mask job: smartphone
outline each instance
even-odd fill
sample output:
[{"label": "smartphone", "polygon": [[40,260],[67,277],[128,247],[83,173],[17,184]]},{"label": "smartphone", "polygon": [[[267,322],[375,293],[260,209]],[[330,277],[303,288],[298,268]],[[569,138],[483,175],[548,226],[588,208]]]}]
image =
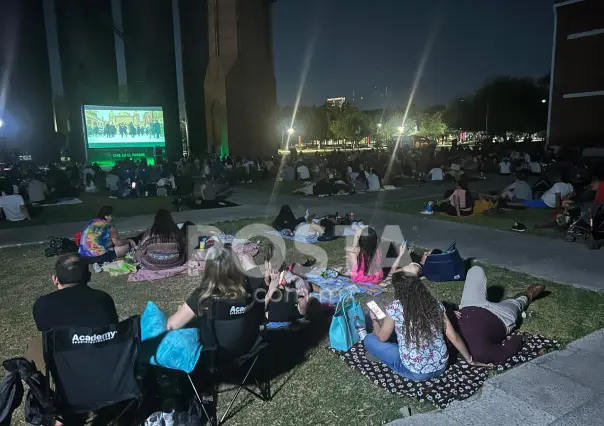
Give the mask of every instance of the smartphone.
[{"label": "smartphone", "polygon": [[385,319],[386,315],[377,304],[375,301],[371,301],[367,303],[368,308],[372,311],[378,320]]}]

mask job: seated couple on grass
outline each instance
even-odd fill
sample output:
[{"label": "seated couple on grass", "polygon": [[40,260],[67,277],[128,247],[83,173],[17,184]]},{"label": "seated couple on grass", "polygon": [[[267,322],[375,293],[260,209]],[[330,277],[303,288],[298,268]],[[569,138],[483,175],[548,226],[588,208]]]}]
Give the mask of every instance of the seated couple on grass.
[{"label": "seated couple on grass", "polygon": [[[385,363],[398,374],[411,380],[427,380],[443,374],[450,360],[445,337],[471,366],[483,366],[492,363],[500,363],[519,352],[522,346],[521,336],[506,337],[516,328],[518,317],[545,288],[541,285],[533,285],[513,298],[497,303],[487,301],[487,280],[482,267],[475,266],[468,271],[459,311],[455,312],[461,336],[457,333],[442,304],[436,300],[418,276],[406,272],[403,267],[393,274],[395,299],[386,309],[386,318],[380,320],[370,311],[373,332],[365,338],[364,343],[368,353],[367,360]],[[396,338],[396,342],[391,341],[392,336]]]},{"label": "seated couple on grass", "polygon": [[[161,209],[156,213],[153,225],[143,233],[141,239],[134,256],[136,260],[140,262],[142,268],[152,270],[168,269],[183,265],[185,261],[185,235],[174,222],[170,213],[166,210]],[[90,264],[100,264],[109,263],[125,256],[137,244],[131,239],[125,239],[121,237],[113,224],[113,208],[109,206],[103,206],[96,217],[86,224],[81,234],[79,252],[83,259]]]}]

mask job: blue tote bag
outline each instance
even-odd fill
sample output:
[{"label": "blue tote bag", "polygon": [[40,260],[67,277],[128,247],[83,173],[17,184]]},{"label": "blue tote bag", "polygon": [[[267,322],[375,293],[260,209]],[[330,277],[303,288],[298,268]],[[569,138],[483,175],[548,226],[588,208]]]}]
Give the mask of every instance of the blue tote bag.
[{"label": "blue tote bag", "polygon": [[365,317],[362,309],[360,303],[356,301],[353,295],[347,294],[343,294],[340,298],[336,306],[335,312],[331,322],[329,334],[330,338],[330,346],[337,350],[344,351],[348,351],[352,346],[360,341],[358,334],[355,327],[355,321],[357,321],[365,328]]}]

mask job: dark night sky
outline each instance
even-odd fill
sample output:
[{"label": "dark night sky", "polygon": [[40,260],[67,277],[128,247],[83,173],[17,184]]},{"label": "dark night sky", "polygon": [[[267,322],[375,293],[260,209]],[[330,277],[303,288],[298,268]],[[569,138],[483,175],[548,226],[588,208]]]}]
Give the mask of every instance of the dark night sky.
[{"label": "dark night sky", "polygon": [[470,94],[487,79],[499,75],[539,77],[550,71],[553,24],[553,0],[279,0],[273,5],[274,51],[279,105],[294,105],[306,55],[315,40],[314,51],[310,57],[306,83],[302,92],[301,103],[307,105],[323,103],[326,97],[345,96],[350,100],[355,89],[355,104],[362,108],[378,108],[383,106],[384,87],[388,86],[387,103],[391,106],[405,104],[421,56],[432,29],[438,29],[414,102],[420,105],[445,104],[456,97]]}]

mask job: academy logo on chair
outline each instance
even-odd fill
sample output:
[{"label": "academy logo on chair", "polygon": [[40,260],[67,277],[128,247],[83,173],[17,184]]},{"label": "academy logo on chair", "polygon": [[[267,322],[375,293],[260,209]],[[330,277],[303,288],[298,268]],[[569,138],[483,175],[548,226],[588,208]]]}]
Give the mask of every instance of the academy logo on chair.
[{"label": "academy logo on chair", "polygon": [[241,315],[246,313],[246,308],[244,307],[238,307],[232,306],[230,309],[229,314],[232,315]]},{"label": "academy logo on chair", "polygon": [[108,341],[113,339],[117,335],[117,331],[111,331],[103,334],[85,335],[80,335],[74,334],[72,338],[72,344],[94,344]]}]

